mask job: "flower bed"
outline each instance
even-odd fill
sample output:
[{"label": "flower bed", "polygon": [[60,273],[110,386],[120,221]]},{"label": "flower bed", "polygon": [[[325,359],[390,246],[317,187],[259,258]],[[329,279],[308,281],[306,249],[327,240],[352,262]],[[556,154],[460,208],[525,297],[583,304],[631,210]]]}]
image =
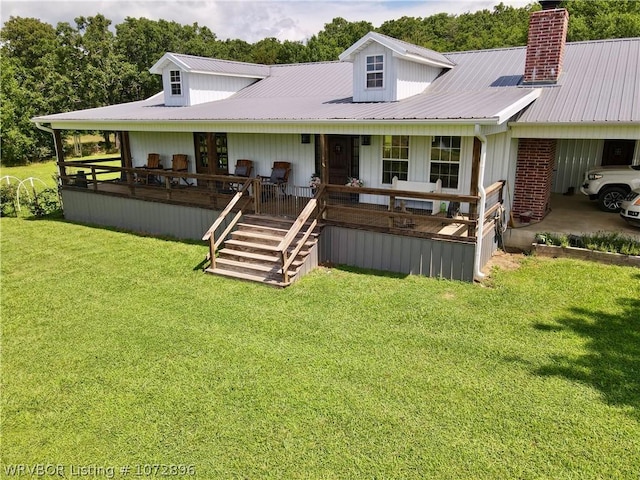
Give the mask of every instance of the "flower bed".
[{"label": "flower bed", "polygon": [[640,240],[613,232],[598,232],[594,234],[573,235],[546,233],[537,233],[532,249],[538,255],[555,258],[560,257],[599,261],[604,263],[640,267]]}]

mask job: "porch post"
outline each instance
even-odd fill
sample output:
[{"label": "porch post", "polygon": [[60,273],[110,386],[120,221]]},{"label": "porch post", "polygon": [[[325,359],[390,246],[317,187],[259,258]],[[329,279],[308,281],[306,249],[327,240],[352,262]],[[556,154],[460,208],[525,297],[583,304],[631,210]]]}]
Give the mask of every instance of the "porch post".
[{"label": "porch post", "polygon": [[[474,136],[472,159],[472,169],[471,176],[470,195],[478,196],[478,183],[480,172],[480,166],[481,144],[480,140]],[[477,203],[471,203],[469,209],[470,219],[476,219],[476,221],[480,221],[477,217],[478,207]],[[470,224],[468,231],[468,236],[475,236],[476,232],[476,227]]]},{"label": "porch post", "polygon": [[64,162],[64,153],[62,139],[61,135],[60,130],[53,130],[54,141],[57,161],[58,165],[58,173],[60,177],[60,183],[63,184],[65,183],[62,177],[66,177],[66,167],[60,164]]},{"label": "porch post", "polygon": [[321,179],[323,183],[329,183],[329,171],[328,156],[327,147],[328,149],[327,134],[319,134],[319,145],[321,156]]},{"label": "porch post", "polygon": [[[129,137],[127,130],[119,132],[120,139],[121,161],[121,166],[124,168],[133,168],[132,161]],[[127,172],[126,175],[127,183],[130,187],[133,194],[133,175],[131,172]]]}]

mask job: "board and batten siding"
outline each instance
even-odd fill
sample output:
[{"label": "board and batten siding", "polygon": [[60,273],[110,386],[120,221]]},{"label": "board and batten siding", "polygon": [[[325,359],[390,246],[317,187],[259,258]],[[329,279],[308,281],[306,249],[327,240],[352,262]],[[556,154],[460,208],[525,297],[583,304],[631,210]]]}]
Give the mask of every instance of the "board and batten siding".
[{"label": "board and batten siding", "polygon": [[194,207],[168,204],[106,195],[68,190],[62,190],[65,219],[71,221],[119,228],[147,234],[169,236],[181,239],[199,240],[213,223],[220,213],[219,211]]},{"label": "board and batten siding", "polygon": [[[437,77],[442,69],[408,61],[394,55],[393,51],[375,42],[373,42],[355,55],[353,66],[353,97],[355,102],[397,101],[423,92]],[[383,74],[383,88],[366,88],[366,57],[374,55],[383,55],[384,59]]]},{"label": "board and batten siding", "polygon": [[395,86],[395,99],[400,100],[423,92],[439,75],[442,69],[404,60],[404,59],[394,57],[394,63],[397,73],[397,80]]},{"label": "board and batten siding", "polygon": [[382,233],[328,226],[323,229],[319,242],[319,259],[321,263],[332,263],[369,269],[450,279],[454,280],[473,281],[475,245],[439,240],[406,237]]},{"label": "board and batten siding", "polygon": [[189,165],[189,172],[195,173],[194,143],[193,134],[189,133],[168,132],[164,133],[132,131],[129,134],[133,167],[139,167],[145,165],[149,153],[156,153],[160,154],[161,161],[164,168],[170,168],[173,154],[184,154],[188,155]]},{"label": "board and batten siding", "polygon": [[185,77],[189,76],[189,82],[188,101],[189,105],[195,105],[227,98],[256,81],[254,78],[234,77],[219,75],[208,75],[189,72],[190,73],[182,73]]},{"label": "board and batten siding", "polygon": [[312,175],[315,171],[315,150],[313,134],[311,138],[311,143],[305,144],[301,143],[301,134],[252,134],[230,133],[227,136],[229,155],[230,170],[238,159],[248,159],[254,161],[254,175],[270,176],[274,161],[287,161],[292,163],[292,168],[289,179],[290,184],[298,186],[308,186]]},{"label": "board and batten siding", "polygon": [[[577,191],[583,182],[585,172],[590,169],[601,165],[605,139],[559,139],[557,140],[556,155],[556,163],[554,169],[554,174],[552,188],[552,193],[564,193],[568,191],[569,187],[573,187]],[[636,165],[640,164],[640,141],[636,141],[636,145],[632,164]]]}]

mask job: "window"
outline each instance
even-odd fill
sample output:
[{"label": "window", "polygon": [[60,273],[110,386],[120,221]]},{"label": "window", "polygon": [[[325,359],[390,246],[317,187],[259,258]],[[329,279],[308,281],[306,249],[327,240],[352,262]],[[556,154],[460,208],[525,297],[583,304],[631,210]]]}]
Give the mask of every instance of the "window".
[{"label": "window", "polygon": [[171,95],[182,95],[181,76],[179,71],[172,70],[170,73],[170,81]]},{"label": "window", "polygon": [[431,153],[430,176],[430,182],[434,183],[441,178],[443,188],[458,188],[461,145],[461,137],[443,136],[434,136],[432,142]]},{"label": "window", "polygon": [[366,88],[379,88],[383,87],[383,79],[384,55],[377,55],[373,56],[366,56]]},{"label": "window", "polygon": [[394,176],[397,176],[399,180],[408,180],[409,136],[392,136],[388,135],[383,137],[383,169],[382,184],[391,184]]}]

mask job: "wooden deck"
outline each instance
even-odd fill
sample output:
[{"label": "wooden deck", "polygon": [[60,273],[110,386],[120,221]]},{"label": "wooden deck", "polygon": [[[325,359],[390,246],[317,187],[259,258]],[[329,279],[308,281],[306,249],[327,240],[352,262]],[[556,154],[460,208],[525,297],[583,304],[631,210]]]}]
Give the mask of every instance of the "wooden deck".
[{"label": "wooden deck", "polygon": [[[63,177],[63,188],[140,200],[189,206],[221,211],[225,209],[241,189],[243,193],[233,204],[234,211],[241,211],[246,214],[265,214],[296,219],[316,193],[308,187],[298,187],[290,185],[278,190],[265,190],[258,179],[248,179],[240,177],[193,174],[185,174],[184,178],[160,177],[159,182],[150,184],[136,181],[140,176],[139,169],[130,169],[98,165],[82,164],[91,171],[88,176],[69,175]],[[477,211],[478,196],[414,192],[373,188],[356,188],[324,184],[318,202],[321,213],[319,221],[324,224],[415,237],[444,239],[468,243],[476,243],[475,233],[478,221],[473,213],[447,218],[446,214],[433,214],[426,207],[444,201],[470,204],[470,212]],[[491,222],[491,216],[499,205],[503,183],[498,182],[487,189],[492,194],[487,203],[485,222]],[[413,208],[399,207],[396,201],[396,196],[409,199]],[[101,181],[103,174],[109,174],[111,178]],[[426,208],[414,208],[421,203]],[[114,179],[114,172],[118,172],[118,178]]]}]

